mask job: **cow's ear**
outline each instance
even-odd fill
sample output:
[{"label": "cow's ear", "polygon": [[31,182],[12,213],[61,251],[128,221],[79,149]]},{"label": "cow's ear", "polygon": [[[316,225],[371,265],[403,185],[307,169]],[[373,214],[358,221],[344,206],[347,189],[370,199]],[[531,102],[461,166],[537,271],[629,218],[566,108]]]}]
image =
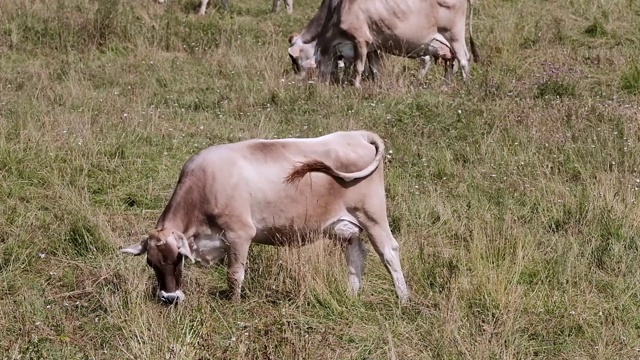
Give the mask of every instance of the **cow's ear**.
[{"label": "cow's ear", "polygon": [[174,230],[173,234],[177,242],[178,250],[179,253],[188,258],[194,263],[195,261],[189,246],[188,241],[185,236],[181,233]]},{"label": "cow's ear", "polygon": [[297,58],[298,57],[300,52],[299,49],[298,45],[292,45],[292,46],[288,48],[288,50],[289,54],[295,58]]},{"label": "cow's ear", "polygon": [[298,34],[296,33],[292,33],[288,38],[289,44],[292,45],[293,45],[293,43],[296,39],[298,36]]},{"label": "cow's ear", "polygon": [[135,244],[131,246],[120,250],[120,252],[125,253],[131,254],[135,256],[137,256],[146,253],[147,247],[147,239],[145,239],[139,243]]}]

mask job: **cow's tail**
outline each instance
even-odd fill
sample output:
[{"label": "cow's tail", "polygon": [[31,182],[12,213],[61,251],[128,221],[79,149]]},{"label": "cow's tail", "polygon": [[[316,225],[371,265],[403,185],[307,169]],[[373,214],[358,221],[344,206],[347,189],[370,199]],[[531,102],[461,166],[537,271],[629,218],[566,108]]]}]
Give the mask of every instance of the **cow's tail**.
[{"label": "cow's tail", "polygon": [[470,46],[473,57],[474,62],[479,63],[481,63],[481,57],[478,50],[475,42],[473,38],[472,31],[473,8],[473,0],[467,0],[468,4],[469,14],[469,30]]},{"label": "cow's tail", "polygon": [[284,181],[286,184],[291,184],[299,182],[307,173],[316,172],[321,172],[336,178],[339,178],[347,182],[357,179],[365,178],[373,173],[378,167],[382,161],[385,153],[384,142],[376,133],[366,132],[365,134],[367,142],[375,147],[376,153],[373,162],[364,169],[356,172],[348,173],[341,172],[334,169],[329,165],[322,161],[317,159],[311,159],[303,162],[294,167]]}]

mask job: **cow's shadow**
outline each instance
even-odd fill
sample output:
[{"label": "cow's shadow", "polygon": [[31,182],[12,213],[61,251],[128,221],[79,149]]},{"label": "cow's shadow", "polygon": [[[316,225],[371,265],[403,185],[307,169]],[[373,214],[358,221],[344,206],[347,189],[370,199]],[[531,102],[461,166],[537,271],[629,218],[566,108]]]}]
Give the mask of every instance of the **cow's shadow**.
[{"label": "cow's shadow", "polygon": [[[219,300],[223,300],[230,301],[232,298],[232,292],[231,290],[227,288],[222,288],[224,289],[211,289],[209,292],[209,296],[210,296]],[[245,297],[244,293],[241,293],[241,299]]]}]

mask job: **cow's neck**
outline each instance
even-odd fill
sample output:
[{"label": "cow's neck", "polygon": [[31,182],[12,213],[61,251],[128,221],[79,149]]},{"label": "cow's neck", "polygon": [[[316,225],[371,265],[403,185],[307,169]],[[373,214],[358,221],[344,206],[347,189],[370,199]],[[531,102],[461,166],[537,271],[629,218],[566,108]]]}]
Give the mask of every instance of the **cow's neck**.
[{"label": "cow's neck", "polygon": [[323,0],[321,4],[319,9],[309,22],[303,31],[301,35],[302,40],[305,44],[316,40],[320,32],[324,22],[327,15],[331,10],[334,5],[332,7],[332,0]]},{"label": "cow's neck", "polygon": [[180,232],[189,238],[195,235],[197,231],[202,225],[201,217],[197,215],[201,213],[196,207],[199,202],[195,201],[190,201],[189,197],[194,193],[189,191],[185,191],[180,194],[180,191],[175,191],[173,195],[157,222],[156,227],[157,230],[169,229]]}]

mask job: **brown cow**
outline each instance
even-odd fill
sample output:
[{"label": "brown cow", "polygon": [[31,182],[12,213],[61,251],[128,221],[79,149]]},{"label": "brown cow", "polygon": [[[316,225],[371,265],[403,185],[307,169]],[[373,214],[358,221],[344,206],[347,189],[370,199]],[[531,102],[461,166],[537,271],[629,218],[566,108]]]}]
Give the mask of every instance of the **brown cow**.
[{"label": "brown cow", "polygon": [[[318,10],[300,34],[294,33],[289,36],[289,45],[288,52],[292,65],[294,71],[299,78],[303,78],[307,73],[308,70],[316,68],[316,45],[323,24],[331,7],[332,0],[323,0]],[[452,69],[454,57],[450,44],[440,33],[436,33],[425,44],[427,50],[427,54],[421,57],[423,65],[419,72],[419,77],[424,77],[430,67],[431,63],[442,60],[446,70],[445,74]],[[380,60],[379,50],[368,51],[367,58],[368,70],[374,80],[378,72],[378,67]],[[354,59],[352,54],[339,54],[338,67],[345,67],[344,62],[353,63]]]},{"label": "brown cow", "polygon": [[239,299],[250,245],[256,243],[279,246],[300,246],[318,239],[319,232],[346,243],[345,251],[351,292],[356,293],[360,287],[366,253],[366,248],[359,235],[364,231],[392,277],[398,297],[404,303],[409,295],[400,263],[399,246],[391,233],[387,219],[383,169],[384,143],[377,134],[366,131],[334,132],[317,138],[266,140],[257,139],[209,147],[196,154],[183,165],[177,185],[154,230],[141,242],[120,251],[136,255],[147,253],[147,262],[154,270],[158,283],[158,296],[161,301],[171,303],[185,299],[181,289],[181,276],[184,257],[209,264],[227,256],[228,282],[233,299]]},{"label": "brown cow", "polygon": [[[354,60],[356,69],[355,86],[359,88],[369,51],[378,50],[394,55],[412,58],[422,58],[429,55],[429,44],[439,32],[451,46],[454,55],[462,70],[463,79],[467,80],[469,76],[469,55],[465,44],[466,14],[468,0],[330,0],[325,11],[325,20],[316,37],[315,62],[320,71],[320,80],[325,82],[335,70],[335,59],[341,57]],[[470,41],[474,57],[478,57],[471,33]],[[449,82],[452,72],[448,72],[446,77]]]}]

